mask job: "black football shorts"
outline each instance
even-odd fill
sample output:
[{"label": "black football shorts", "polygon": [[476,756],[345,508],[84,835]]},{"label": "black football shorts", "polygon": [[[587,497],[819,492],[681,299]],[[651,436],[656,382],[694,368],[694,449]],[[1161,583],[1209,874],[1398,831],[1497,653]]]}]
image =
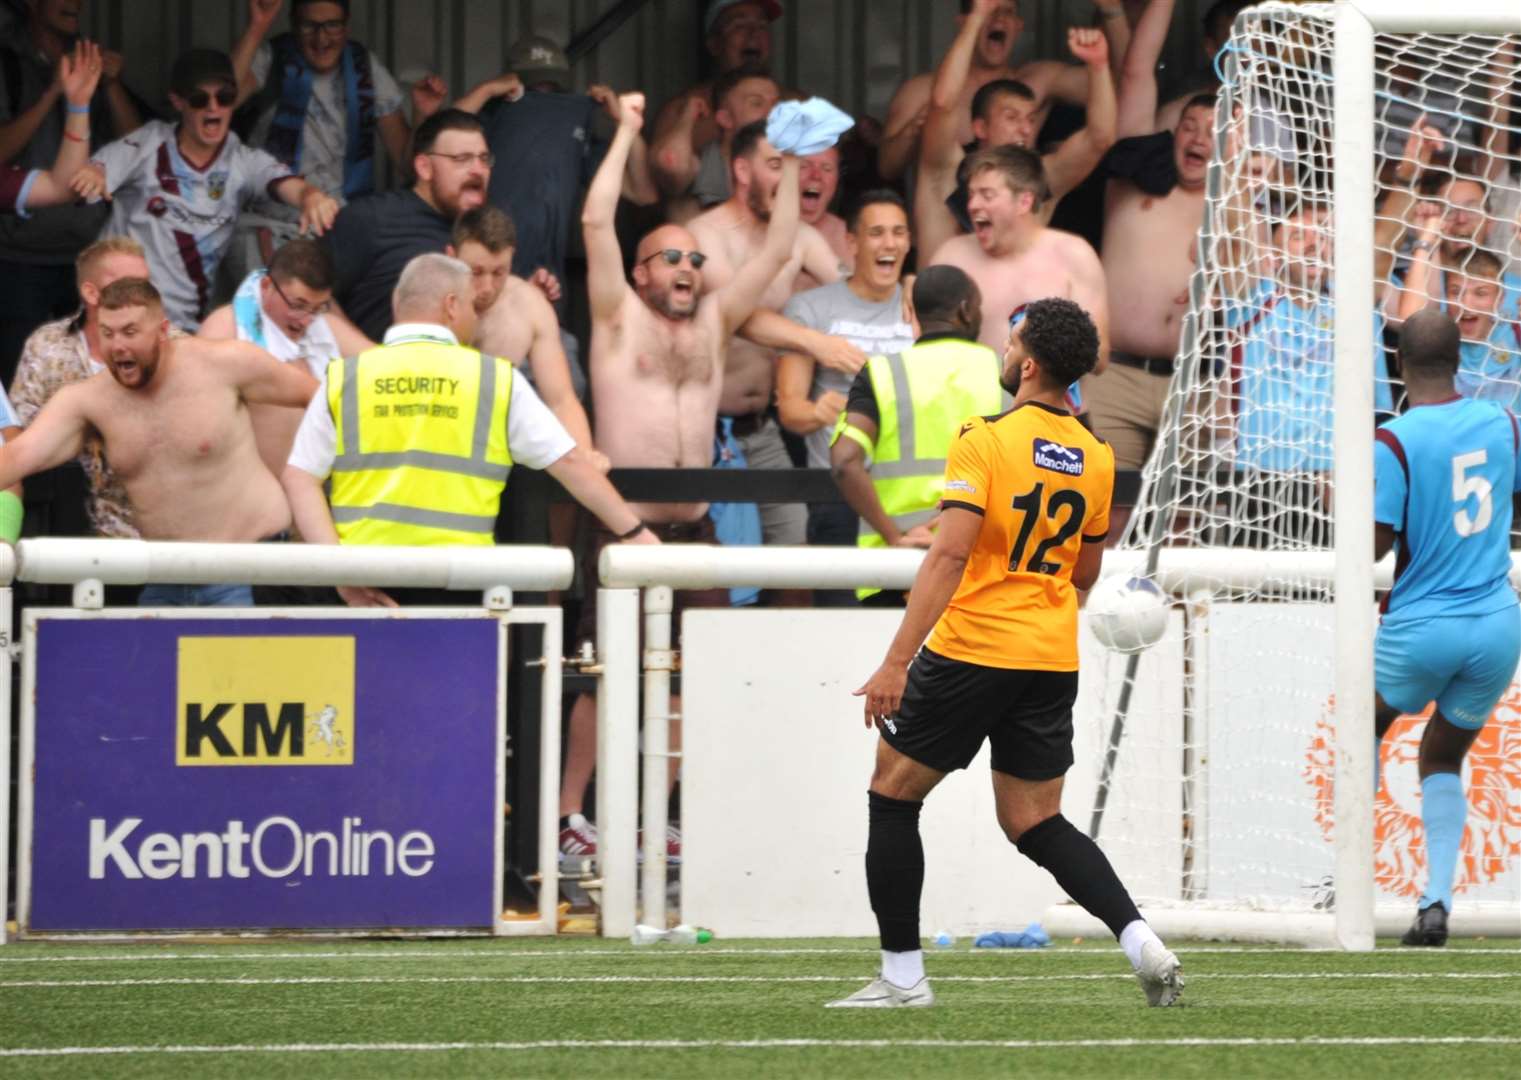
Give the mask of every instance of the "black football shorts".
[{"label": "black football shorts", "polygon": [[916,761],[942,772],[963,769],[973,760],[985,739],[991,742],[991,768],[1021,779],[1036,781],[1059,778],[1072,766],[1072,710],[1078,688],[1078,672],[993,668],[951,659],[923,647],[912,662],[899,712],[883,725],[882,736],[893,748]]}]

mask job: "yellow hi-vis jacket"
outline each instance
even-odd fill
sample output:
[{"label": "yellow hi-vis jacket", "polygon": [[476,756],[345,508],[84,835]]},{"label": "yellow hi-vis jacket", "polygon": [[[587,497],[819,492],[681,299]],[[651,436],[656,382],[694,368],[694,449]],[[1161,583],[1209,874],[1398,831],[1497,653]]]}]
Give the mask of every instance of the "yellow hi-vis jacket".
[{"label": "yellow hi-vis jacket", "polygon": [[[966,417],[1000,413],[1003,402],[999,359],[989,347],[959,338],[945,337],[919,343],[899,355],[870,357],[866,368],[880,412],[876,442],[869,446],[863,433],[847,425],[843,414],[837,423],[835,438],[845,437],[857,442],[867,454],[868,470],[884,512],[902,532],[935,518],[942,495],[946,462],[950,446]],[[859,548],[885,548],[887,542],[862,518],[858,527]],[[861,600],[880,590],[859,589],[856,594]]]},{"label": "yellow hi-vis jacket", "polygon": [[327,396],[337,434],[336,457],[331,476],[330,505],[341,543],[361,545],[486,545],[494,542],[494,525],[512,461],[508,445],[507,420],[514,379],[513,365],[435,336],[418,333],[328,365]]}]

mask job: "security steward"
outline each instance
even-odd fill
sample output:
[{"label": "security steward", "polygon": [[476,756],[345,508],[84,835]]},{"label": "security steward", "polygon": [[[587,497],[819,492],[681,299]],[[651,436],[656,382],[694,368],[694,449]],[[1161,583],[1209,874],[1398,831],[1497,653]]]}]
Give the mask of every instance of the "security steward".
[{"label": "security steward", "polygon": [[[978,340],[982,316],[980,291],[974,281],[958,268],[942,265],[922,270],[914,284],[913,301],[921,332],[914,345],[898,355],[872,357],[855,378],[831,443],[831,469],[838,488],[860,520],[857,544],[862,548],[908,547],[929,548],[942,494],[947,455],[963,421],[972,416],[997,414],[1003,406],[999,358]],[[905,593],[858,588],[857,600],[870,606],[903,606]]]},{"label": "security steward", "polygon": [[[308,542],[362,545],[489,545],[509,472],[514,463],[545,470],[623,542],[659,543],[508,360],[487,356],[467,346],[477,331],[470,267],[454,258],[432,253],[418,256],[405,266],[393,295],[394,322],[381,345],[357,356],[333,360],[299,427],[282,480],[299,531]],[[343,601],[353,606],[396,606],[396,598],[370,586],[339,588]]]}]

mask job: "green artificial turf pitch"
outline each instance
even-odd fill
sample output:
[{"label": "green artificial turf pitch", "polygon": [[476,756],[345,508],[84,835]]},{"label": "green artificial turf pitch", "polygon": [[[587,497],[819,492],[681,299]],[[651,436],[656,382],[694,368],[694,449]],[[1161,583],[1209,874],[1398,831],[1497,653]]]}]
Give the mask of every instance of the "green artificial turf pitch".
[{"label": "green artificial turf pitch", "polygon": [[0,948],[0,1077],[247,1077],[265,1075],[459,1077],[955,1076],[1166,1077],[1493,1077],[1521,1075],[1521,945],[1514,941],[1458,942],[1444,950],[1406,950],[1386,941],[1369,955],[1175,942],[1187,978],[1186,1007],[1149,1010],[1120,952],[1112,946],[1060,944],[1038,951],[930,949],[926,962],[939,1002],[930,1009],[824,1010],[823,1003],[858,989],[874,975],[877,955],[867,940],[717,941],[707,946],[634,946],[588,939],[498,941],[83,945],[26,942]]}]

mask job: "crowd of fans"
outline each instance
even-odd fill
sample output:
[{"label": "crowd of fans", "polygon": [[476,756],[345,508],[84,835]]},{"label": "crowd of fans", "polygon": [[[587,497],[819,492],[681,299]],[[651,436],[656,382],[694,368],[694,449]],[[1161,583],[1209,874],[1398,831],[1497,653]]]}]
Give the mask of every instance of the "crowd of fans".
[{"label": "crowd of fans", "polygon": [[[0,37],[0,203],[0,271],[8,287],[0,324],[4,483],[77,456],[90,479],[89,520],[99,536],[247,540],[283,537],[293,522],[278,478],[305,455],[301,408],[327,385],[329,361],[409,338],[397,283],[449,338],[513,362],[566,434],[512,457],[544,464],[571,447],[591,467],[834,467],[843,492],[863,488],[861,450],[832,455],[848,400],[870,402],[867,358],[901,353],[921,338],[907,275],[941,265],[949,302],[934,331],[984,343],[998,355],[1022,307],[1048,295],[1077,300],[1100,328],[1099,367],[1068,395],[1126,470],[1142,468],[1156,443],[1187,311],[1214,132],[1217,55],[1244,0],[1219,0],[1206,8],[1198,70],[1158,72],[1174,0],[1093,0],[1066,37],[1067,55],[1010,65],[1029,13],[1013,0],[961,0],[955,37],[936,70],[906,79],[881,122],[867,116],[816,152],[783,153],[767,137],[777,103],[809,96],[770,74],[776,0],[709,0],[703,18],[713,76],[663,104],[601,85],[579,93],[560,45],[531,35],[510,48],[511,70],[456,97],[437,75],[404,87],[350,31],[347,0],[249,0],[249,26],[229,51],[197,46],[173,62],[168,113],[159,118],[124,82],[121,57],[80,39],[81,0],[31,0]],[[1408,136],[1381,147],[1377,336],[1428,304],[1452,308],[1464,335],[1462,392],[1515,404],[1521,399],[1521,275],[1513,53],[1498,52],[1475,77],[1493,111],[1446,125],[1408,116]],[[1221,319],[1239,346],[1220,400],[1218,445],[1237,467],[1292,477],[1330,470],[1329,206],[1294,194],[1305,162],[1284,118],[1263,111],[1231,125],[1231,146],[1260,184],[1224,213],[1242,226],[1221,250]],[[928,544],[933,526],[861,528],[856,499],[833,505],[634,504],[631,509],[660,539],[788,544]],[[596,712],[588,699],[576,705],[563,805],[579,812]],[[1379,354],[1379,412],[1399,409],[1398,375]],[[602,495],[601,529],[589,547],[626,538]],[[446,291],[463,266],[471,284],[462,298]],[[559,518],[554,538],[573,538],[576,523]],[[157,380],[152,406],[130,392]],[[243,591],[191,602],[247,602]],[[387,160],[401,182],[382,191]]]}]

